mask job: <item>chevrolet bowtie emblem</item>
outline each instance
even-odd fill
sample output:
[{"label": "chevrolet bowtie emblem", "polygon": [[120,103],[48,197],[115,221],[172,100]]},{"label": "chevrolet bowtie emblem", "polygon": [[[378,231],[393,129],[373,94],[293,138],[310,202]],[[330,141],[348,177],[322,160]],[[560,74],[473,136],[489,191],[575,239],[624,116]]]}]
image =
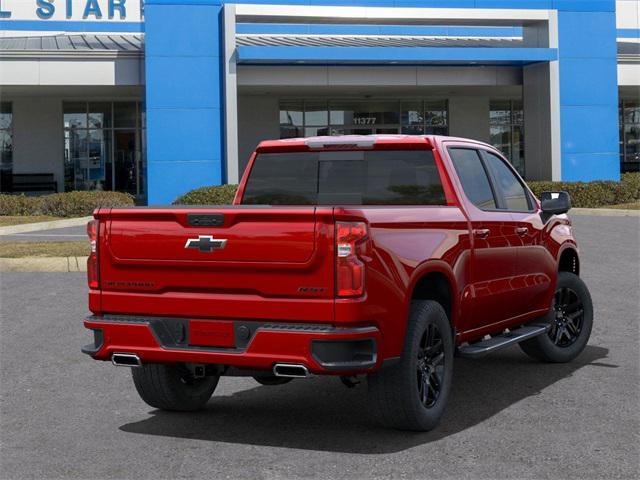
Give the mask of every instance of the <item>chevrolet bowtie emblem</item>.
[{"label": "chevrolet bowtie emblem", "polygon": [[211,252],[215,249],[223,249],[227,243],[227,239],[215,239],[210,235],[199,235],[198,238],[188,239],[185,244],[184,248],[193,248],[197,249],[201,252],[206,253]]}]

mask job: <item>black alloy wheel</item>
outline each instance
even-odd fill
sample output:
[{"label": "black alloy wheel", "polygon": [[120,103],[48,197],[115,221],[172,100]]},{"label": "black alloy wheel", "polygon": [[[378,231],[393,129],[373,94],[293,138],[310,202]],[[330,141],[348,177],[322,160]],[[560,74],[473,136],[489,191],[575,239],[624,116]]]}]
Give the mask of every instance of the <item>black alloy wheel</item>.
[{"label": "black alloy wheel", "polygon": [[551,307],[548,314],[536,321],[549,323],[547,334],[543,334],[522,342],[518,345],[526,354],[535,359],[546,362],[559,363],[569,362],[577,357],[587,345],[593,325],[593,305],[589,291],[583,280],[574,273],[561,271],[558,275],[557,282]]},{"label": "black alloy wheel", "polygon": [[445,364],[445,357],[443,340],[440,332],[436,324],[429,324],[426,329],[421,339],[418,351],[417,374],[417,380],[418,392],[421,403],[427,408],[433,407],[439,398],[442,389]]},{"label": "black alloy wheel", "polygon": [[568,287],[561,287],[556,290],[554,297],[554,311],[555,315],[554,320],[548,332],[549,337],[556,346],[563,348],[570,346],[576,341],[581,332],[584,319],[584,309],[582,301],[577,293],[572,289]]}]

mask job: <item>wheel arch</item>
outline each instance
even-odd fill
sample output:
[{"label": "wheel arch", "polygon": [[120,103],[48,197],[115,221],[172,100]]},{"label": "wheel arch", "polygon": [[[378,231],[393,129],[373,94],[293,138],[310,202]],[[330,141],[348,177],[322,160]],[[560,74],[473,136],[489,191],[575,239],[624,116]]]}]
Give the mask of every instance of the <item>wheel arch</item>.
[{"label": "wheel arch", "polygon": [[440,261],[429,261],[422,265],[414,273],[413,279],[409,291],[407,309],[410,309],[410,302],[414,300],[433,300],[439,303],[443,308],[448,318],[453,331],[456,324],[458,315],[459,301],[457,291],[457,282],[450,266],[444,262]]},{"label": "wheel arch", "polygon": [[580,272],[580,261],[577,249],[571,244],[569,244],[562,248],[559,254],[558,259],[558,272],[569,272],[579,276]]}]

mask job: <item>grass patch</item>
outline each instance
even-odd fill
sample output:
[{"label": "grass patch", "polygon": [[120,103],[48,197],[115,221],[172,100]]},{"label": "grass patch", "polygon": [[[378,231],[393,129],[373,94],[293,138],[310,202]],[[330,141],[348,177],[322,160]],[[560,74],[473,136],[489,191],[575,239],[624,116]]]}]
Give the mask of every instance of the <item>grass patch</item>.
[{"label": "grass patch", "polygon": [[16,242],[0,241],[0,258],[42,257],[88,256],[90,252],[89,241],[53,242]]},{"label": "grass patch", "polygon": [[619,209],[640,210],[640,201],[628,203],[623,204],[613,205],[605,207],[606,208]]},{"label": "grass patch", "polygon": [[61,217],[51,216],[46,215],[32,216],[8,216],[2,215],[0,218],[0,227],[17,225],[33,223],[37,223],[58,220],[62,219]]}]

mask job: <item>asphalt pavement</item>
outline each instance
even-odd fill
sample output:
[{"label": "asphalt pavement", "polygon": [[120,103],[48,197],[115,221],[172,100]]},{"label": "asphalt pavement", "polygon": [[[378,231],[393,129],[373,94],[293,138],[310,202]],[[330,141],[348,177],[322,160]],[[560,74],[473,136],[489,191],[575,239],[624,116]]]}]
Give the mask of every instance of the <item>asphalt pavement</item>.
[{"label": "asphalt pavement", "polygon": [[514,347],[479,360],[455,359],[454,387],[442,425],[428,434],[390,431],[372,424],[366,405],[366,383],[347,390],[335,377],[297,380],[283,386],[260,386],[250,378],[223,378],[205,411],[197,413],[167,413],[151,409],[138,398],[127,369],[93,361],[78,351],[91,338],[80,322],[86,313],[86,281],[83,273],[1,273],[0,368],[0,479],[45,478],[210,478],[278,479],[289,478],[328,479],[415,478],[526,479],[567,478],[636,478],[640,475],[639,362],[640,219],[636,217],[574,217],[574,222],[582,257],[582,275],[591,290],[595,307],[594,329],[588,347],[574,363],[559,365],[535,363]]}]

